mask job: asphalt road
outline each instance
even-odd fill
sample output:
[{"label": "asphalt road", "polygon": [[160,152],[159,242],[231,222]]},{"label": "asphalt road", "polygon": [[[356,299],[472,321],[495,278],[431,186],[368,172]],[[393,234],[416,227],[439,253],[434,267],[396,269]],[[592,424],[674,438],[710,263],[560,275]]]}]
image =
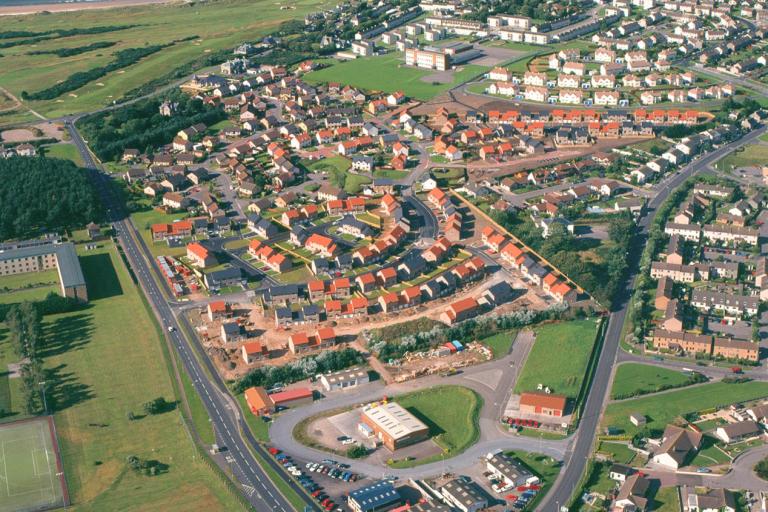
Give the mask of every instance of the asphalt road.
[{"label": "asphalt road", "polygon": [[[176,318],[152,274],[151,257],[146,247],[140,247],[135,240],[141,240],[130,220],[124,213],[121,205],[115,198],[109,185],[109,177],[100,172],[85,143],[72,123],[66,123],[67,128],[87,167],[93,170],[93,176],[104,203],[108,210],[108,217],[134,273],[165,330],[172,328],[168,335],[205,406],[215,429],[218,445],[227,448],[224,454],[226,463],[242,489],[244,495],[257,511],[278,511],[287,512],[293,509],[264,472],[251,450],[255,451],[275,469],[279,475],[302,495],[297,485],[288,477],[260,444],[251,436],[247,425],[240,415],[238,407],[210,361],[203,353],[201,358],[207,368],[195,357],[195,349],[190,342],[182,333],[180,323],[185,323],[184,317]],[[311,510],[318,510],[312,502],[307,499],[307,504]],[[198,344],[196,348],[202,354],[202,348]]]},{"label": "asphalt road", "polygon": [[[563,468],[552,489],[540,506],[541,511],[558,511],[560,507],[568,504],[572,495],[576,491],[590,455],[604,405],[607,401],[612,372],[619,349],[621,332],[628,310],[629,300],[633,290],[633,283],[638,271],[640,254],[630,254],[630,268],[623,292],[618,301],[618,308],[610,316],[603,346],[580,421],[579,427],[571,445],[570,451],[566,452]],[[695,160],[662,182],[657,189],[659,193],[648,204],[647,213],[639,223],[640,231],[638,235],[645,239],[659,207],[675,189],[691,176],[707,169],[710,165],[736,149],[754,140],[767,130],[762,128]]]}]

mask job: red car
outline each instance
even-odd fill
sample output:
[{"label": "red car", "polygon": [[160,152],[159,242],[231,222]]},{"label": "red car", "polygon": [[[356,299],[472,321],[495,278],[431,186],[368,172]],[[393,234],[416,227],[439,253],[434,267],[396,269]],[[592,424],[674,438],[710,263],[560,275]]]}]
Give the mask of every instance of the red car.
[{"label": "red car", "polygon": [[271,447],[269,448],[268,449],[269,453],[274,456],[279,454],[280,452],[280,450],[276,448],[272,447]]}]

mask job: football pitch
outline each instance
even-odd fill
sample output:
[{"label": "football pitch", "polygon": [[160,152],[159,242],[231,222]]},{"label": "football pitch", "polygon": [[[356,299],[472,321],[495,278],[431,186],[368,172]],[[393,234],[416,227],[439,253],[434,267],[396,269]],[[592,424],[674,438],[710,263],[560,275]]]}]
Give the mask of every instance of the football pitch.
[{"label": "football pitch", "polygon": [[44,510],[65,506],[67,502],[64,479],[54,433],[53,420],[47,417],[0,425],[0,512],[23,512]]}]

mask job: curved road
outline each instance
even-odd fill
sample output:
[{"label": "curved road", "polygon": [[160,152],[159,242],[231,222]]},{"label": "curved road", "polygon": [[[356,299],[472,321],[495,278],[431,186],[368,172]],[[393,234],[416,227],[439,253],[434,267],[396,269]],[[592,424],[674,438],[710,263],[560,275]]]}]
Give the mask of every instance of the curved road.
[{"label": "curved road", "polygon": [[[579,426],[570,450],[566,454],[564,466],[552,489],[540,506],[540,511],[555,512],[569,503],[572,495],[576,492],[590,455],[604,405],[607,401],[610,383],[619,348],[621,331],[627,314],[634,281],[638,271],[640,254],[633,253],[630,257],[630,269],[625,284],[624,290],[618,301],[618,309],[611,314],[598,363],[583,411]],[[645,238],[660,206],[674,190],[690,177],[707,169],[710,165],[736,149],[753,141],[767,131],[764,127],[746,135],[734,142],[730,143],[694,160],[681,170],[675,173],[659,184],[659,193],[648,203],[646,215],[640,220],[638,236]]]},{"label": "curved road", "polygon": [[[253,438],[245,421],[240,415],[238,406],[194,337],[195,349],[183,334],[180,323],[189,329],[183,317],[175,317],[158,284],[162,279],[156,280],[152,274],[155,268],[150,254],[137,232],[113,193],[109,177],[100,172],[85,143],[73,124],[68,120],[66,126],[87,167],[93,171],[93,177],[108,213],[109,220],[137,279],[164,329],[172,328],[168,335],[205,406],[214,426],[218,444],[227,448],[224,454],[228,467],[242,487],[243,493],[256,510],[289,512],[293,508],[265,473],[251,450],[257,453],[272,466],[283,479],[304,497],[297,485],[288,477],[260,444]],[[317,510],[314,504],[306,498],[309,510]],[[199,360],[195,355],[202,355]]]}]

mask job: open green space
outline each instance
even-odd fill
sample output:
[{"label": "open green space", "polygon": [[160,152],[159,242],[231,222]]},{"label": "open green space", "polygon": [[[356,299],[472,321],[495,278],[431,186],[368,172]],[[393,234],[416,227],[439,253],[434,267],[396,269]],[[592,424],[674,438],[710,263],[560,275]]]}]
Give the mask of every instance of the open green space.
[{"label": "open green space", "polygon": [[12,512],[53,508],[57,508],[65,505],[63,483],[58,476],[57,453],[54,446],[52,429],[47,418],[32,420],[0,425],[0,480],[6,484],[0,486],[0,512]]},{"label": "open green space", "polygon": [[456,456],[476,442],[479,436],[478,416],[483,403],[481,397],[470,389],[458,386],[438,386],[402,395],[394,398],[396,402],[405,408],[428,426],[431,439],[444,450],[442,454],[417,460],[403,461],[393,461],[392,467],[410,467]]},{"label": "open green space", "polygon": [[716,167],[721,170],[727,171],[741,167],[754,166],[763,166],[768,160],[768,145],[751,144],[744,147],[731,153],[716,163]]},{"label": "open green space", "polygon": [[[221,50],[233,48],[244,41],[254,41],[276,29],[281,22],[288,19],[300,19],[307,13],[322,9],[327,3],[323,0],[297,0],[289,3],[240,0],[221,0],[208,3],[168,3],[109,9],[102,9],[8,17],[3,24],[3,30],[43,32],[47,30],[132,25],[129,29],[103,33],[54,38],[38,42],[34,45],[24,44],[2,49],[2,65],[0,69],[0,84],[18,97],[24,89],[32,92],[48,87],[76,72],[87,71],[111,62],[118,51],[150,45],[160,44],[195,36],[193,40],[177,43],[116,72],[111,73],[72,92],[50,101],[32,101],[28,105],[42,114],[54,117],[74,112],[89,111],[121,98],[126,93],[167,74],[176,68]],[[112,47],[63,58],[50,55],[27,55],[32,50],[39,51],[86,45],[103,41],[116,42]],[[11,122],[12,118],[3,116],[0,123]]]},{"label": "open green space", "polygon": [[662,431],[668,423],[672,422],[675,418],[684,414],[736,403],[768,396],[768,383],[753,381],[741,383],[725,383],[719,382],[671,392],[612,403],[606,409],[603,419],[603,426],[609,426],[617,428],[629,434],[635,434],[639,429],[629,421],[629,415],[637,412],[645,415],[647,419],[647,429],[654,431]]},{"label": "open green space", "polygon": [[[46,376],[48,408],[54,413],[66,480],[71,499],[76,509],[85,511],[120,510],[242,510],[240,503],[200,455],[186,431],[178,408],[161,414],[143,416],[142,404],[160,396],[173,403],[177,398],[165,357],[160,333],[114,246],[109,242],[98,249],[79,253],[91,300],[86,307],[75,312],[46,316],[43,323],[45,343],[39,350]],[[167,465],[167,471],[151,477],[132,471],[125,460],[132,455],[144,460],[153,460]],[[13,356],[7,344],[0,341],[0,363],[13,362]],[[15,412],[22,400],[17,394],[20,389],[11,384],[11,410]],[[131,420],[127,417],[131,412],[139,418]]]},{"label": "open green space", "polygon": [[679,371],[667,369],[645,364],[635,363],[626,363],[619,366],[616,371],[610,397],[615,399],[651,393],[665,389],[677,388],[689,385],[690,377]]},{"label": "open green space", "polygon": [[503,357],[507,355],[511,349],[512,345],[517,334],[517,331],[513,330],[512,331],[508,331],[497,333],[491,336],[477,340],[481,343],[491,349],[492,352],[495,359]]},{"label": "open green space", "polygon": [[659,153],[665,151],[673,145],[669,141],[659,138],[653,138],[646,140],[631,145],[629,148],[650,153]]},{"label": "open green space", "polygon": [[630,449],[626,443],[617,442],[601,441],[598,446],[597,452],[609,455],[614,462],[625,464],[629,464],[636,457],[636,452]]},{"label": "open green space", "polygon": [[361,191],[363,186],[372,182],[372,180],[366,176],[351,172],[351,162],[348,158],[339,155],[311,162],[306,160],[302,162],[309,171],[314,172],[326,173],[330,183],[337,187],[344,189],[347,193],[356,194]]},{"label": "open green space", "polygon": [[515,388],[515,392],[535,391],[540,383],[550,388],[553,393],[564,395],[572,399],[577,398],[588,367],[597,332],[597,322],[593,320],[574,320],[574,321],[546,324],[535,328],[536,339]]},{"label": "open green space", "polygon": [[489,68],[471,64],[460,66],[452,71],[451,81],[442,84],[432,79],[432,75],[437,75],[434,71],[405,66],[403,52],[395,52],[385,55],[360,58],[335,64],[323,69],[306,74],[305,79],[308,83],[337,82],[372,91],[394,92],[400,90],[410,97],[425,101],[479,75]]},{"label": "open green space", "polygon": [[59,280],[57,271],[54,269],[41,272],[34,272],[4,276],[0,276],[0,304],[7,304],[38,300],[45,298],[51,292],[59,292]]},{"label": "open green space", "polygon": [[52,158],[59,158],[69,160],[79,166],[84,166],[84,163],[80,154],[76,146],[68,143],[58,143],[45,147],[45,156]]}]

